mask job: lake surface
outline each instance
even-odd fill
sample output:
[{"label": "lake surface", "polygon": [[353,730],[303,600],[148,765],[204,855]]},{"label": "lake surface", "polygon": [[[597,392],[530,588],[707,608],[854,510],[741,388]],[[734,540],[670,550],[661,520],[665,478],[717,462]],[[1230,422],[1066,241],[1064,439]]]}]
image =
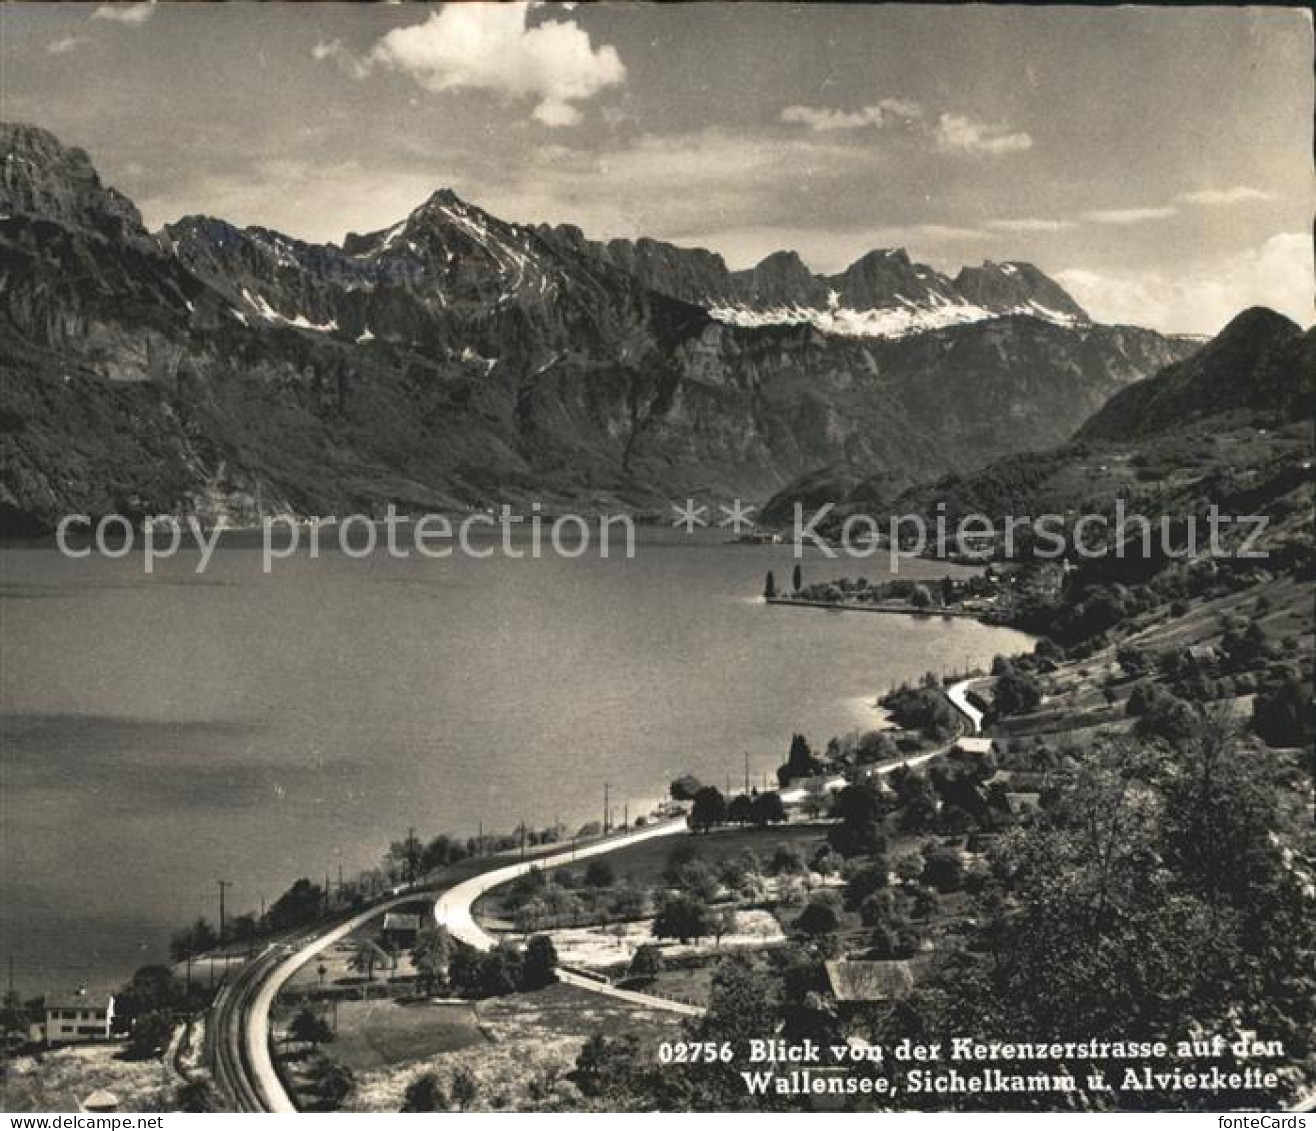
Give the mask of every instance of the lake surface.
[{"label": "lake surface", "polygon": [[[718,539],[643,528],[636,558],[407,560],[295,557],[262,574],[258,547],[226,543],[199,577],[194,553],[143,574],[140,559],[69,561],[50,548],[0,549],[0,832],[0,962],[13,954],[19,990],[28,995],[77,985],[114,986],[137,966],[162,957],[170,932],[201,914],[217,919],[217,879],[230,880],[229,914],[256,908],[302,874],[317,880],[369,866],[413,824],[421,836],[565,821],[572,828],[600,818],[606,781],[618,816],[627,800],[633,817],[685,770],[720,785],[742,781],[746,753],[756,782],[783,761],[794,729],[821,747],[830,736],[879,723],[872,701],[893,682],[976,663],[1030,646],[1023,635],[966,621],[769,608],[757,600],[768,568],[784,583],[793,565],[791,547],[728,545]],[[816,554],[803,562],[806,581],[858,574],[865,563],[823,560]],[[901,576],[939,577],[955,568],[913,561]]]}]

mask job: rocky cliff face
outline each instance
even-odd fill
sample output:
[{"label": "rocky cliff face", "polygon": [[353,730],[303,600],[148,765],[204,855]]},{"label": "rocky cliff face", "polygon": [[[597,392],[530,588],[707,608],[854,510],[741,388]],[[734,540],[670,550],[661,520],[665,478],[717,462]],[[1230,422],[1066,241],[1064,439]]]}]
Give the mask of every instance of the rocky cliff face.
[{"label": "rocky cliff face", "polygon": [[[896,253],[873,253],[836,280],[818,279],[791,253],[780,253],[748,272],[728,272],[718,256],[648,241],[593,244],[578,232],[511,225],[443,191],[391,228],[320,246],[206,217],[187,217],[154,236],[144,232],[131,202],[102,185],[84,155],[29,127],[3,127],[0,144],[7,154],[0,207],[0,515],[10,529],[41,529],[65,512],[188,513],[251,519],[258,493],[267,511],[325,514],[356,510],[459,508],[538,498],[550,506],[657,508],[687,493],[761,500],[798,475],[835,463],[905,479],[978,466],[997,455],[1057,442],[1115,390],[1188,352],[1185,343],[1144,331],[1017,314],[978,317],[925,332],[874,336],[826,332],[813,317],[753,320],[719,316],[719,303],[762,308],[822,302],[840,319],[833,291],[844,286],[855,303],[916,289],[957,303],[958,285]],[[1022,291],[993,295],[981,284],[980,301],[1015,305]]]},{"label": "rocky cliff face", "polygon": [[964,268],[954,280],[923,264],[913,263],[904,248],[870,250],[841,272],[831,276],[813,274],[794,251],[776,251],[748,270],[729,271],[720,256],[702,249],[681,248],[654,240],[591,242],[574,226],[541,227],[539,231],[546,241],[568,247],[637,276],[648,288],[708,309],[716,319],[732,325],[755,326],[808,324],[835,336],[892,338],[1019,313],[1066,326],[1088,323],[1087,313],[1057,284],[1032,264],[1013,262]]}]

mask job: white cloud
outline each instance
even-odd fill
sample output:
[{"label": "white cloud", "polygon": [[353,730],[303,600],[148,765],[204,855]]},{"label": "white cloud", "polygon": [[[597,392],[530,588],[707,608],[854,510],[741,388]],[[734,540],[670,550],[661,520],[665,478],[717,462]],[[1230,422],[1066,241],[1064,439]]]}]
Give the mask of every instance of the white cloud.
[{"label": "white cloud", "polygon": [[1019,131],[1011,131],[1008,126],[981,123],[962,115],[947,112],[940,115],[934,134],[937,147],[944,152],[953,153],[1000,155],[1026,151],[1032,148],[1033,140],[1029,134]]},{"label": "white cloud", "polygon": [[1086,211],[1082,214],[1084,219],[1097,223],[1110,225],[1125,226],[1171,217],[1177,214],[1178,210],[1172,206],[1150,207]]},{"label": "white cloud", "polygon": [[1224,189],[1205,189],[1180,195],[1177,199],[1185,203],[1208,206],[1224,206],[1253,201],[1263,201],[1272,199],[1274,194],[1248,186],[1236,186]]},{"label": "white cloud", "polygon": [[1313,294],[1316,290],[1310,235],[1296,232],[1276,235],[1257,248],[1211,262],[1170,278],[1158,272],[1108,272],[1073,269],[1058,272],[1056,277],[1097,320],[1153,326],[1164,331],[1215,334],[1244,308],[1261,304],[1276,310],[1307,326],[1313,322]]},{"label": "white cloud", "polygon": [[987,227],[994,230],[1018,233],[1035,233],[1056,232],[1076,227],[1075,221],[1027,217],[1027,218],[988,220]]},{"label": "white cloud", "polygon": [[782,122],[801,125],[817,132],[828,132],[861,129],[869,127],[880,128],[897,123],[908,123],[922,118],[922,108],[916,103],[909,100],[890,98],[854,111],[796,105],[785,107],[780,116]]},{"label": "white cloud", "polygon": [[46,45],[46,53],[54,55],[61,55],[69,53],[76,49],[83,41],[79,36],[65,36],[52,41]]},{"label": "white cloud", "polygon": [[509,98],[535,99],[534,118],[547,126],[573,125],[581,116],[575,104],[623,81],[626,72],[614,46],[593,47],[588,33],[572,21],[553,20],[528,26],[529,2],[448,4],[422,23],[389,31],[374,48],[369,60],[402,70],[428,91],[483,90]]},{"label": "white cloud", "polygon": [[154,15],[156,8],[155,0],[143,0],[137,3],[125,2],[102,4],[93,11],[90,18],[134,25],[143,24]]}]

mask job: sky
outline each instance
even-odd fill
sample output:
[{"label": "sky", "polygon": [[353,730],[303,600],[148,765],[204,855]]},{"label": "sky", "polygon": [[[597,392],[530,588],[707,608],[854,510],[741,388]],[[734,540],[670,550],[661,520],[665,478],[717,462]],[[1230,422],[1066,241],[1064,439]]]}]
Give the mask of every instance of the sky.
[{"label": "sky", "polygon": [[1062,282],[1098,319],[1210,334],[1246,305],[1265,304],[1312,324],[1313,46],[1310,16],[1302,9],[750,4],[184,4],[7,4],[0,8],[0,117],[40,125],[89,152],[105,180],[135,199],[150,227],[201,212],[322,242],[389,226],[442,186],[508,220],[576,223],[594,238],[647,236],[717,250],[736,269],[779,249],[795,249],[816,272],[836,272],[874,247],[900,246],[944,271],[985,260],[1031,260]]}]

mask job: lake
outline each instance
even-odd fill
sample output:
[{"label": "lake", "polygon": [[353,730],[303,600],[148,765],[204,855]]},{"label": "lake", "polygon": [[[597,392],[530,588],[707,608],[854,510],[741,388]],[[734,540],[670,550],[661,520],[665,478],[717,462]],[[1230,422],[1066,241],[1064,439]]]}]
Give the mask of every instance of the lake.
[{"label": "lake", "polygon": [[[49,547],[0,549],[0,709],[3,713],[3,861],[0,959],[14,958],[18,988],[26,995],[78,985],[114,986],[137,966],[162,957],[170,932],[201,914],[217,919],[217,879],[230,881],[228,912],[252,911],[303,875],[319,880],[375,864],[388,843],[414,825],[419,835],[566,822],[572,828],[601,817],[606,782],[619,819],[625,801],[634,817],[685,770],[721,786],[742,781],[746,754],[756,784],[783,760],[795,729],[821,747],[830,736],[879,723],[872,701],[893,682],[982,662],[1030,646],[1023,634],[966,621],[769,608],[758,600],[768,568],[784,583],[794,565],[790,546],[727,545],[717,535],[642,528],[636,558],[408,560],[294,557],[262,574],[259,549],[236,538],[221,545],[204,576],[194,574],[195,553],[143,574],[139,558],[68,560]],[[858,574],[866,563],[823,560],[815,550],[803,562],[806,581]],[[919,560],[902,566],[902,576],[937,578],[956,568]]]}]

